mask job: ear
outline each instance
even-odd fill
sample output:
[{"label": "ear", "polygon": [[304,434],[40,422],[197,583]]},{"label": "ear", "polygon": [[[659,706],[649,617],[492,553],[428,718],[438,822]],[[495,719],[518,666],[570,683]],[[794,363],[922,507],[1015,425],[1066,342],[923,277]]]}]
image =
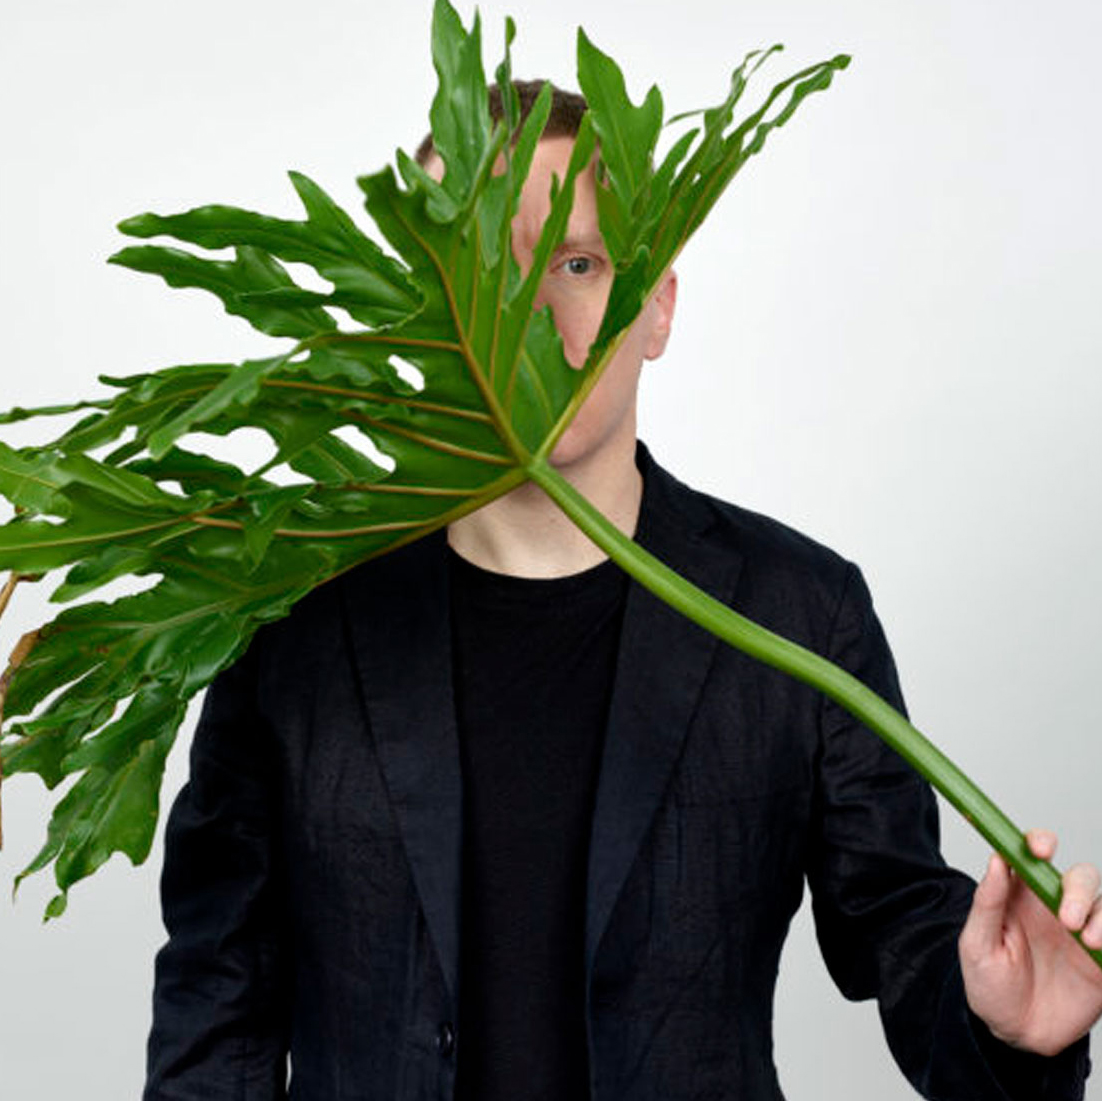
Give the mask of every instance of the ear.
[{"label": "ear", "polygon": [[672,268],[665,275],[652,296],[647,308],[652,315],[644,353],[645,359],[652,360],[661,356],[665,350],[671,330],[677,295],[677,274]]},{"label": "ear", "polygon": [[442,183],[444,175],[444,164],[441,158],[435,151],[430,153],[423,166],[424,169],[429,176],[438,183]]}]

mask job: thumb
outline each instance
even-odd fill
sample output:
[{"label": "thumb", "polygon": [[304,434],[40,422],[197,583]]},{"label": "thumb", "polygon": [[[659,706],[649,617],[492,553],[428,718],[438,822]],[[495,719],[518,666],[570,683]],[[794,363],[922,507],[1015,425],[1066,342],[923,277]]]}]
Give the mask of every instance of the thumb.
[{"label": "thumb", "polygon": [[1005,914],[1012,887],[1011,870],[1000,856],[993,854],[989,861],[986,874],[976,889],[971,909],[961,934],[960,942],[962,952],[971,957],[984,956],[1000,948],[1003,940]]}]

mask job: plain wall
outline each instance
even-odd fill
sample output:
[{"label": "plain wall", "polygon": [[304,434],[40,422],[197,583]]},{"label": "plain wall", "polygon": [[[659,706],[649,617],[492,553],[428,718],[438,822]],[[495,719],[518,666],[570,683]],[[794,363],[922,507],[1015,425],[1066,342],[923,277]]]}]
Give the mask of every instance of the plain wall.
[{"label": "plain wall", "polygon": [[[795,68],[845,50],[855,62],[828,93],[813,98],[738,179],[680,261],[680,304],[669,352],[645,371],[641,430],[659,459],[690,483],[792,523],[862,564],[894,646],[914,719],[1024,826],[1043,823],[1062,834],[1060,861],[1102,857],[1098,699],[1102,470],[1102,309],[1102,166],[1094,87],[1102,8],[1088,0],[1025,2],[831,0],[501,3],[484,4],[488,68],[498,61],[506,11],[519,22],[514,71],[572,83],[576,24],[622,63],[636,99],[656,80],[672,113],[722,100],[730,71],[747,50],[782,40],[788,48],[758,79],[757,95]],[[434,84],[428,49],[430,4],[196,0],[188,4],[38,0],[0,14],[0,406],[45,404],[96,394],[95,376],[255,355],[271,343],[204,296],[103,264],[123,242],[113,224],[141,210],[171,212],[214,201],[297,217],[286,168],[303,169],[353,212],[361,210],[354,180],[420,140]],[[39,916],[52,891],[45,875],[25,882],[16,906],[0,900],[0,1081],[5,1099],[117,1101],[140,1092],[154,950],[162,937],[156,894],[160,847],[139,871],[118,858],[73,892],[67,917],[42,928]],[[792,1101],[893,1100],[914,1096],[886,1053],[873,1006],[845,1004],[826,978],[805,913],[797,922],[782,973],[776,1021],[778,1067]],[[51,800],[34,778],[4,784],[5,839],[0,877],[8,882],[39,848]],[[0,651],[45,616],[44,594],[23,586],[0,631]],[[984,866],[984,845],[947,810],[944,835],[949,859],[975,873]],[[165,800],[183,783],[187,728],[169,763]],[[32,441],[39,430],[0,429],[6,442]]]}]

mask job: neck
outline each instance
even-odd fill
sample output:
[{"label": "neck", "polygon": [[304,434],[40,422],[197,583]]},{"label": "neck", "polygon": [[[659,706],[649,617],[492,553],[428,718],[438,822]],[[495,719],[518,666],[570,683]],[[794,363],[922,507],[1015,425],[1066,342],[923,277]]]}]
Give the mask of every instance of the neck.
[{"label": "neck", "polygon": [[[448,526],[448,540],[451,547],[465,559],[485,569],[518,577],[553,578],[580,572],[604,561],[608,556],[586,537],[538,486],[530,481]],[[602,456],[603,461],[556,468],[560,474],[628,536],[634,535],[642,498],[642,478],[634,463],[634,438],[629,452]]]}]

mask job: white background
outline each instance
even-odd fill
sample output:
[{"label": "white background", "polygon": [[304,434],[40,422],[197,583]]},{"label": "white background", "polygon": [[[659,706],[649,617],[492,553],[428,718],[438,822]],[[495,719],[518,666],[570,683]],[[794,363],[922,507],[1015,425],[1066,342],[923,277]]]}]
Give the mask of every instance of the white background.
[{"label": "white background", "polygon": [[[660,460],[691,483],[789,521],[862,564],[892,639],[914,718],[1020,822],[1059,829],[1062,861],[1102,857],[1098,691],[1102,468],[1100,433],[1102,169],[1095,87],[1102,9],[1092,1],[938,0],[906,5],[858,0],[499,2],[484,5],[490,67],[498,61],[505,12],[519,21],[515,72],[572,83],[576,24],[623,64],[636,99],[657,80],[671,112],[718,102],[745,50],[782,40],[789,48],[762,78],[759,94],[788,71],[843,50],[856,59],[827,94],[813,98],[737,181],[680,262],[681,297],[671,349],[645,376],[641,430]],[[187,4],[38,0],[0,13],[0,406],[43,404],[96,393],[96,373],[125,374],[175,363],[246,357],[269,345],[209,299],[103,263],[123,242],[113,223],[141,210],[172,212],[214,200],[297,217],[286,168],[305,170],[350,209],[360,209],[354,179],[421,138],[434,83],[428,55],[429,2],[194,0]],[[139,1096],[157,918],[158,849],[140,871],[117,859],[75,892],[63,921],[38,924],[52,887],[44,875],[27,882],[15,907],[0,898],[0,1078],[5,1099],[110,1101]],[[793,1101],[913,1097],[886,1054],[873,1007],[845,1004],[829,985],[802,914],[782,971],[776,1026],[781,1081]],[[35,779],[7,784],[1,878],[8,882],[41,844],[49,801]],[[1,628],[0,650],[43,618],[42,595],[22,589]],[[946,812],[947,854],[974,873],[983,867],[984,846]],[[165,799],[183,782],[185,738],[171,758]],[[34,436],[4,429],[8,442]]]}]

